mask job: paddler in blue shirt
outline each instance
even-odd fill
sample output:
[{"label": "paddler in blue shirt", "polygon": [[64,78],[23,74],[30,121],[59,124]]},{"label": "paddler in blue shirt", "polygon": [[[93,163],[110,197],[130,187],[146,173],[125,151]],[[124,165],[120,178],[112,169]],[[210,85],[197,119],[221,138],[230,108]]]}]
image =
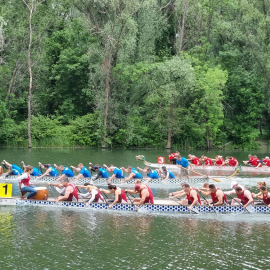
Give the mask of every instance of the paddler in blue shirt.
[{"label": "paddler in blue shirt", "polygon": [[52,177],[58,177],[58,173],[56,169],[51,166],[53,165],[49,164],[44,164],[44,165],[40,162],[38,163],[40,168],[45,169],[46,169],[45,173],[38,177],[37,179],[39,179],[47,175],[50,175]]},{"label": "paddler in blue shirt", "polygon": [[2,164],[9,170],[8,173],[8,175],[21,175],[23,172],[23,170],[18,166],[17,165],[8,163],[6,160],[3,160]]},{"label": "paddler in blue shirt", "polygon": [[143,172],[147,174],[148,178],[145,182],[146,183],[150,182],[153,179],[158,179],[159,177],[158,173],[154,170],[153,171],[150,167],[146,167],[143,169],[139,167],[137,167],[138,170]]},{"label": "paddler in blue shirt", "polygon": [[42,175],[41,171],[37,168],[30,165],[29,165],[26,166],[23,160],[22,162],[21,162],[24,169],[26,168],[24,167],[28,167],[31,166],[33,169],[31,173],[29,174],[32,176],[41,176]]},{"label": "paddler in blue shirt", "polygon": [[73,166],[70,166],[72,169],[78,172],[79,172],[79,173],[73,181],[74,183],[80,178],[91,178],[91,174],[87,168],[81,163],[79,163],[77,167],[77,168]]},{"label": "paddler in blue shirt", "polygon": [[180,155],[177,155],[176,158],[176,163],[178,166],[179,167],[184,169],[181,169],[181,173],[180,177],[185,176],[190,177],[188,176],[189,172],[189,168],[190,164],[188,160]]},{"label": "paddler in blue shirt", "polygon": [[104,165],[102,166],[108,170],[108,172],[112,172],[113,174],[107,181],[109,184],[113,179],[118,178],[120,179],[125,178],[124,172],[120,169],[111,164],[109,168],[106,164],[102,164]]},{"label": "paddler in blue shirt", "polygon": [[74,177],[74,172],[73,174],[72,170],[67,167],[66,167],[63,165],[58,166],[55,164],[54,163],[54,167],[58,170],[62,171],[62,175],[55,181],[60,181],[66,177],[70,177],[68,178]]},{"label": "paddler in blue shirt", "polygon": [[133,167],[132,166],[128,166],[127,168],[122,167],[121,169],[125,172],[130,174],[129,175],[125,180],[121,181],[121,183],[124,183],[132,179],[141,179],[143,178],[142,174],[137,171],[139,170],[137,170]]},{"label": "paddler in blue shirt", "polygon": [[100,164],[96,164],[95,167],[90,161],[89,166],[90,164],[89,170],[90,168],[93,172],[97,172],[96,176],[94,177],[96,178],[93,178],[94,181],[100,178],[104,178],[107,179],[109,178],[109,174],[107,170],[99,165]]},{"label": "paddler in blue shirt", "polygon": [[169,179],[175,179],[175,176],[171,171],[167,170],[166,166],[162,166],[162,173],[164,176],[164,178],[162,182],[164,182],[168,180]]}]

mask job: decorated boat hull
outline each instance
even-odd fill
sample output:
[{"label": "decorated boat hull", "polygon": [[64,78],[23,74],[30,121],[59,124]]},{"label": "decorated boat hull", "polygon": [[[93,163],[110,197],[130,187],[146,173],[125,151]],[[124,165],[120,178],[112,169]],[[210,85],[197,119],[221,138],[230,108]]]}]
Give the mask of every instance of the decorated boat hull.
[{"label": "decorated boat hull", "polygon": [[[72,209],[84,209],[89,210],[94,209],[98,210],[123,211],[135,211],[137,206],[129,203],[123,204],[119,203],[114,205],[111,210],[108,208],[109,204],[107,203],[92,203],[88,205],[83,202],[62,202],[56,203],[55,201],[49,200],[40,201],[36,200],[25,200],[18,198],[4,198],[0,200],[0,206],[29,206],[54,207],[58,207]],[[195,213],[189,210],[186,206],[180,205],[174,201],[166,200],[155,200],[155,204],[146,204],[139,208],[139,212],[144,212],[149,213],[153,212],[172,213]],[[240,206],[215,206],[214,209],[208,206],[196,206],[195,209],[197,213],[224,213],[222,214],[231,213],[251,213],[244,209]],[[266,205],[259,205],[252,207],[252,213],[270,213],[270,208]]]},{"label": "decorated boat hull", "polygon": [[[210,180],[208,179],[210,178],[200,177],[193,177],[195,178],[183,179],[176,178],[174,179],[169,179],[165,181],[162,179],[153,179],[148,183],[151,184],[159,184],[163,183],[172,184],[179,184],[183,181],[187,182],[188,183],[202,183]],[[91,183],[95,185],[106,185],[108,184],[107,180],[109,179],[102,178],[95,180],[94,180],[90,178],[81,178],[75,183],[78,184]],[[53,177],[44,177],[40,179],[36,179],[38,178],[32,176],[31,179],[32,182],[42,182],[55,183],[57,178]],[[1,182],[9,182],[16,181],[17,177],[11,176],[4,178],[0,178]],[[121,184],[121,181],[123,181],[123,179],[113,179],[110,184]],[[130,184],[134,185],[136,179],[132,179],[129,181],[125,182],[125,184]],[[69,178],[71,182],[75,178]],[[142,181],[146,181],[146,179],[142,179]]]}]

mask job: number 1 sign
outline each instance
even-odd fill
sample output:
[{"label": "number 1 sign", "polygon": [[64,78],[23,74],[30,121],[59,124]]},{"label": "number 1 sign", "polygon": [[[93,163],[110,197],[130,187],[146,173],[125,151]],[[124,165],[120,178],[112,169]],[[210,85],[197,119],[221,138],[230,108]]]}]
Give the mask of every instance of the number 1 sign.
[{"label": "number 1 sign", "polygon": [[0,197],[12,197],[12,184],[2,183],[0,183]]}]

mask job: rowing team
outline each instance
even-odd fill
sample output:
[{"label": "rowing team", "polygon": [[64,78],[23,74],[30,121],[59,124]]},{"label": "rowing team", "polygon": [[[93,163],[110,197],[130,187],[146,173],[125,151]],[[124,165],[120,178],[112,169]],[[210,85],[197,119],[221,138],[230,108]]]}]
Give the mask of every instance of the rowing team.
[{"label": "rowing team", "polygon": [[[255,197],[261,200],[263,204],[270,206],[270,195],[267,190],[266,183],[259,181],[257,185],[260,191],[258,194],[251,193],[248,189],[234,181],[231,184],[232,191],[224,192],[213,184],[204,183],[203,188],[194,188],[185,182],[181,182],[182,190],[168,194],[170,199],[181,197],[186,197],[180,201],[179,204],[188,206],[188,209],[192,209],[194,206],[198,206],[202,204],[212,207],[230,204],[231,205],[240,205],[245,209],[251,204],[253,204]],[[127,203],[127,198],[126,194],[139,194],[141,198],[135,198],[132,200],[132,204],[137,204],[137,208],[146,203],[154,204],[154,198],[151,189],[144,183],[140,180],[136,180],[135,183],[134,190],[126,189],[125,192],[122,188],[109,184],[107,190],[97,188],[96,186],[86,183],[83,185],[75,185],[74,183],[70,183],[68,178],[64,176],[61,180],[61,183],[48,183],[49,186],[54,186],[57,191],[61,194],[56,200],[56,202],[63,201],[78,201],[79,197],[87,200],[87,203],[95,202],[100,203],[106,202],[104,199],[103,194],[114,194],[114,200],[109,206],[110,209],[115,203]],[[29,192],[27,199],[34,197],[37,191],[30,182],[30,175],[33,170],[32,166],[26,166],[25,173],[18,177],[19,184],[21,191],[25,193]],[[235,193],[237,197],[232,199],[230,203],[227,200],[227,196],[231,195]],[[87,193],[78,193],[78,188],[84,188]],[[200,193],[204,200],[203,204],[199,195]],[[207,199],[203,196],[210,196],[212,199]]]},{"label": "rowing team", "polygon": [[[48,175],[49,176],[57,178],[56,181],[60,181],[64,177],[74,178],[73,182],[75,182],[80,178],[91,178],[92,176],[90,171],[98,173],[94,176],[94,181],[100,178],[108,179],[108,183],[115,179],[115,178],[122,179],[122,183],[129,181],[132,179],[142,179],[143,177],[140,171],[146,173],[147,177],[148,177],[147,182],[151,181],[151,179],[156,179],[163,178],[164,181],[176,177],[173,173],[167,170],[164,165],[161,170],[153,170],[149,167],[145,167],[144,169],[137,167],[137,169],[131,166],[129,166],[126,168],[123,167],[119,169],[113,165],[108,166],[104,163],[102,168],[99,164],[93,165],[90,161],[89,166],[90,164],[89,171],[81,162],[76,166],[78,167],[70,166],[71,168],[69,168],[63,165],[57,166],[55,163],[53,167],[51,164],[44,164],[44,165],[39,162],[39,167],[46,170],[43,175],[38,168],[32,167],[33,169],[31,176],[37,176],[36,180]],[[11,164],[4,160],[3,160],[2,164],[7,168],[7,175],[22,175],[23,171],[20,167],[14,164]],[[76,177],[71,169],[75,170],[73,171],[79,172]],[[23,169],[27,168],[22,160]],[[62,172],[60,178],[57,170]],[[130,175],[125,179],[125,173]],[[113,173],[110,177],[109,172]]]},{"label": "rowing team", "polygon": [[[208,166],[222,166],[229,165],[227,166],[237,167],[239,164],[238,160],[234,157],[230,156],[227,156],[225,160],[222,155],[216,155],[215,158],[216,159],[210,158],[204,155],[203,154],[201,158],[199,158],[195,155],[189,154],[187,159],[185,160],[189,161],[190,165],[194,167],[203,165]],[[264,159],[260,159],[255,155],[248,155],[248,160],[242,162],[246,165],[248,165],[257,168],[259,167],[266,166],[270,167],[270,159],[267,155]],[[179,156],[181,156],[179,152],[176,152],[169,155],[169,159],[170,163],[177,164],[178,164],[177,160],[179,160]]]}]

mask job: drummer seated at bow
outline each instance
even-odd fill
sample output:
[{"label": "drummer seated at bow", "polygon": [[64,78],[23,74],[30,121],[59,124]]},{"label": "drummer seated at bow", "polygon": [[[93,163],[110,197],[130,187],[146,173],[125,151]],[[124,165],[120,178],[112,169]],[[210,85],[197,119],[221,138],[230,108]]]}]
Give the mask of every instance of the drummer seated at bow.
[{"label": "drummer seated at bow", "polygon": [[[86,183],[83,185],[76,185],[77,188],[82,188],[86,190],[88,192],[84,193],[78,193],[78,196],[84,199],[87,199],[87,203],[89,204],[93,202],[102,203],[104,202],[104,199],[102,194],[100,190],[95,186],[90,184],[90,183]],[[89,197],[89,201],[88,199]]]},{"label": "drummer seated at bow", "polygon": [[231,205],[242,205],[245,210],[246,208],[246,207],[254,202],[251,192],[248,190],[247,189],[243,190],[242,187],[238,186],[235,189],[236,194],[238,198],[233,198],[231,202]]},{"label": "drummer seated at bow", "polygon": [[47,175],[51,176],[52,177],[58,177],[58,173],[56,169],[54,167],[53,168],[51,164],[44,164],[44,165],[39,162],[38,165],[39,163],[39,167],[46,170],[45,173],[38,177],[36,178],[39,179]]},{"label": "drummer seated at bow", "polygon": [[84,163],[79,163],[77,167],[71,166],[70,167],[77,172],[79,172],[79,173],[75,178],[73,181],[74,183],[80,178],[91,178],[91,174],[87,168],[82,164]]},{"label": "drummer seated at bow", "polygon": [[129,173],[129,176],[124,180],[120,182],[123,183],[124,183],[131,180],[132,179],[142,179],[143,177],[141,173],[138,173],[140,172],[131,166],[129,166],[126,168],[123,167],[120,169],[127,173]]},{"label": "drummer seated at bow", "polygon": [[154,204],[154,200],[152,190],[145,184],[140,180],[136,180],[134,190],[131,190],[127,189],[126,192],[132,194],[139,194],[140,196],[140,198],[134,198],[132,201],[133,204],[137,204],[138,208],[136,210],[142,205],[146,203]]},{"label": "drummer seated at bow", "polygon": [[78,191],[76,186],[72,183],[70,183],[68,178],[64,175],[61,179],[61,183],[49,183],[47,184],[56,187],[65,189],[64,190],[64,194],[59,196],[56,200],[56,202],[63,201],[78,201]]},{"label": "drummer seated at bow", "polygon": [[108,179],[109,178],[109,174],[107,170],[99,165],[100,164],[93,165],[90,161],[89,163],[89,169],[94,172],[98,172],[97,173],[93,179],[94,182],[96,180],[102,178]]},{"label": "drummer seated at bow", "polygon": [[124,190],[119,187],[118,187],[115,185],[108,184],[108,190],[102,189],[100,189],[100,191],[106,194],[114,194],[114,201],[107,207],[111,208],[117,203],[127,203],[127,198]]},{"label": "drummer seated at bow", "polygon": [[114,174],[106,181],[109,183],[114,179],[116,178],[121,179],[125,178],[124,172],[120,169],[111,164],[109,167],[105,164],[103,164],[103,166],[108,172],[112,172]]},{"label": "drummer seated at bow", "polygon": [[[29,175],[34,176],[41,176],[42,175],[41,171],[37,168],[32,166],[33,168],[33,170],[31,174]],[[21,162],[24,169],[26,168],[26,165],[25,164],[23,160],[22,162]],[[27,165],[27,166],[31,166],[32,165]]]},{"label": "drummer seated at bow", "polygon": [[197,205],[197,206],[201,205],[201,201],[199,195],[195,189],[190,187],[190,185],[186,183],[186,184],[183,185],[184,194],[177,194],[173,196],[169,197],[172,199],[172,198],[176,198],[186,196],[185,198],[180,201],[180,204],[184,205],[188,205],[188,209],[190,210],[191,209],[195,206]]},{"label": "drummer seated at bow", "polygon": [[153,170],[149,167],[146,167],[143,169],[139,167],[137,167],[138,171],[140,171],[146,173],[146,174],[148,177],[145,182],[145,183],[149,183],[152,179],[159,179],[159,175],[158,175],[157,171]]},{"label": "drummer seated at bow", "polygon": [[62,175],[55,181],[60,181],[66,177],[70,177],[68,178],[74,177],[74,172],[73,174],[72,170],[67,167],[66,167],[63,165],[58,166],[55,164],[54,163],[54,167],[58,170],[62,171]]},{"label": "drummer seated at bow", "polygon": [[30,199],[32,198],[36,195],[37,191],[34,187],[34,185],[30,183],[30,174],[32,173],[33,167],[31,166],[26,166],[25,169],[24,173],[17,178],[18,182],[19,180],[19,186],[23,197],[26,193],[30,192],[29,193],[26,199]]},{"label": "drummer seated at bow", "polygon": [[209,199],[206,201],[204,201],[204,204],[209,204],[215,206],[217,206],[227,204],[227,200],[226,196],[222,190],[218,188],[213,184],[210,184],[209,186],[209,190],[207,191],[201,190],[203,189],[198,189],[203,195],[207,196],[211,196],[211,199]]},{"label": "drummer seated at bow", "polygon": [[17,165],[8,163],[6,160],[3,160],[2,163],[4,166],[8,171],[7,170],[7,175],[21,175],[23,174],[23,170],[18,166]]}]

